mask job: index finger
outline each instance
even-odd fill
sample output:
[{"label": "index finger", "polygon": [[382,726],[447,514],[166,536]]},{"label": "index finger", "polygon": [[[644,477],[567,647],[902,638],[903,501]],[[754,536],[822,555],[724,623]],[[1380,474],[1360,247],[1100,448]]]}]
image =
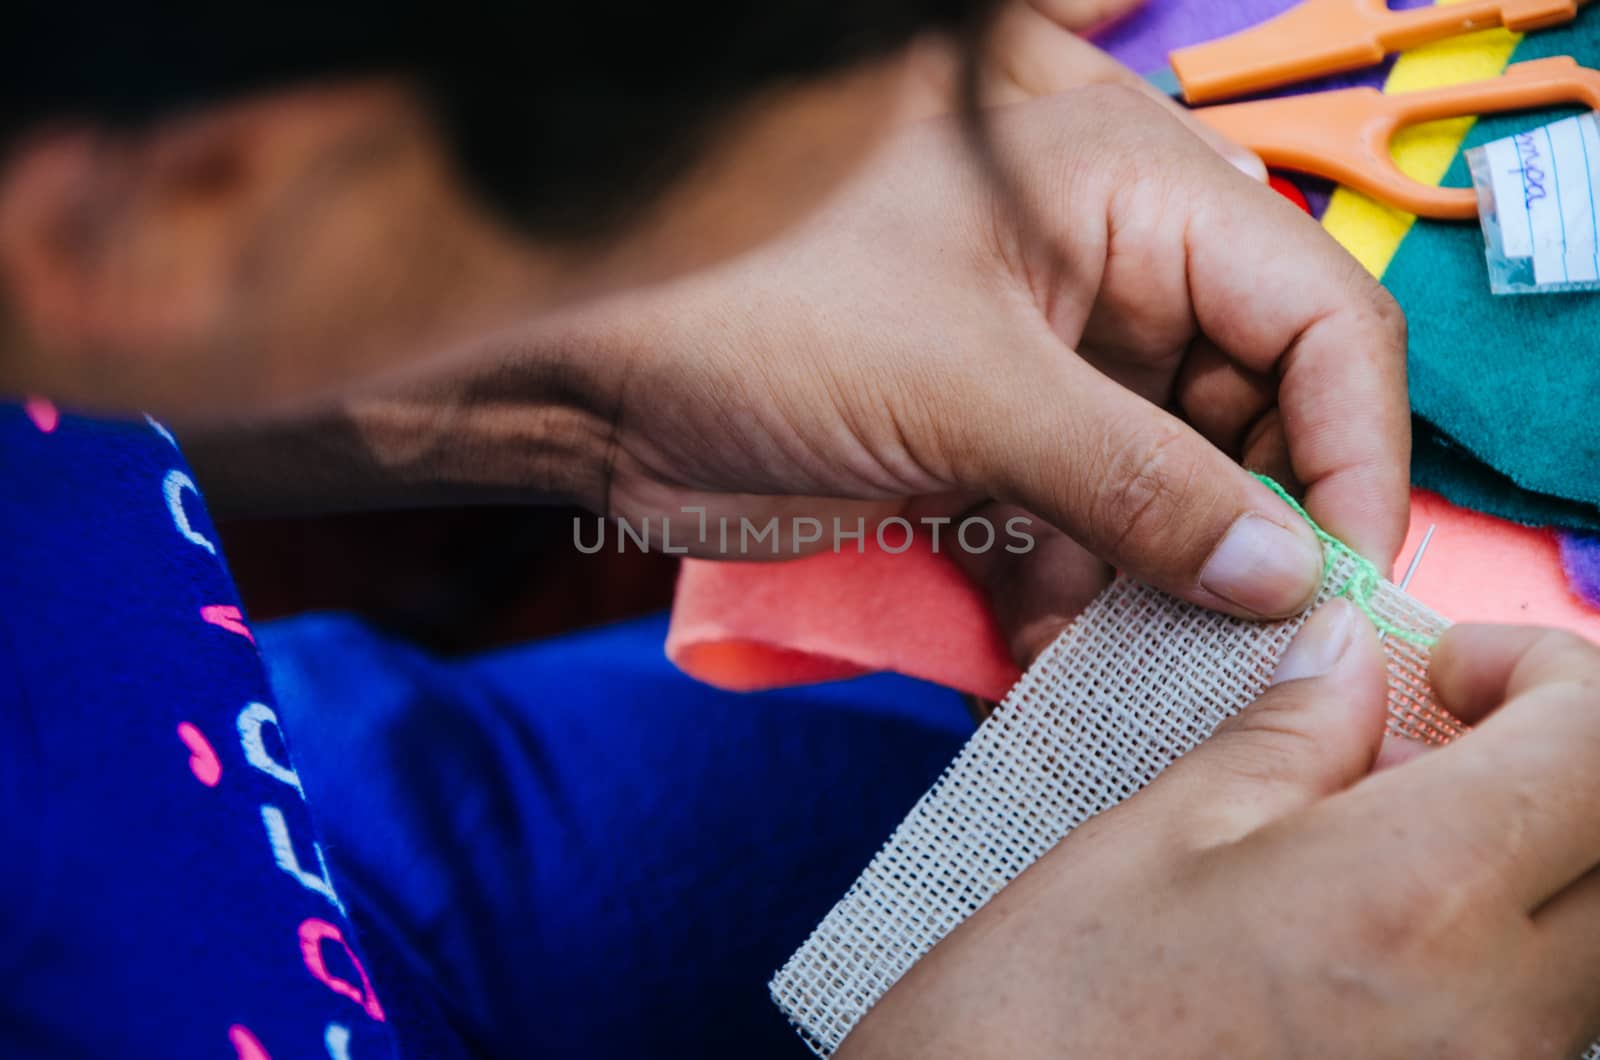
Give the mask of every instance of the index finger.
[{"label": "index finger", "polygon": [[1413,810],[1412,820],[1445,826],[1425,846],[1431,869],[1472,890],[1508,894],[1530,912],[1600,864],[1600,698],[1600,650],[1566,633],[1482,627],[1442,640],[1440,662],[1432,676],[1444,705],[1471,715],[1502,694],[1510,698],[1467,735],[1383,778],[1388,785],[1410,785],[1398,796],[1392,786],[1379,794]]},{"label": "index finger", "polygon": [[1410,420],[1405,368],[1406,324],[1397,304],[1369,273],[1309,217],[1271,191],[1207,160],[1216,172],[1213,180],[1189,182],[1206,197],[1192,205],[1186,240],[1188,278],[1198,327],[1224,354],[1247,369],[1278,378],[1278,403],[1294,476],[1306,487],[1306,508],[1327,530],[1387,569],[1404,541],[1409,505]]},{"label": "index finger", "polygon": [[1449,628],[1432,650],[1429,663],[1429,680],[1439,704],[1467,724],[1477,724],[1507,701],[1542,684],[1567,679],[1596,679],[1595,664],[1600,654],[1593,645],[1573,635],[1532,626],[1461,624]]}]

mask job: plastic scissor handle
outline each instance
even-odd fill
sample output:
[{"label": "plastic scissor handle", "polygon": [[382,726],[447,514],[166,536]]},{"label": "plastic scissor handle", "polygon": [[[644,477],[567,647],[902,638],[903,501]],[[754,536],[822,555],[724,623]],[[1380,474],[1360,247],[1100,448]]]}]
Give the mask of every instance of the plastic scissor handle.
[{"label": "plastic scissor handle", "polygon": [[1267,165],[1323,176],[1415,214],[1436,219],[1469,219],[1478,216],[1474,190],[1427,185],[1407,176],[1394,164],[1389,142],[1401,127],[1435,120],[1572,103],[1600,110],[1600,71],[1584,68],[1569,57],[1555,57],[1510,65],[1501,77],[1425,91],[1389,95],[1364,87],[1199,108],[1191,113],[1230,139],[1256,152]]},{"label": "plastic scissor handle", "polygon": [[1188,103],[1198,103],[1259,91],[1378,63],[1389,53],[1498,25],[1520,33],[1556,25],[1574,19],[1579,0],[1476,0],[1404,10],[1389,10],[1384,0],[1305,0],[1282,14],[1240,33],[1171,52],[1171,65]]}]

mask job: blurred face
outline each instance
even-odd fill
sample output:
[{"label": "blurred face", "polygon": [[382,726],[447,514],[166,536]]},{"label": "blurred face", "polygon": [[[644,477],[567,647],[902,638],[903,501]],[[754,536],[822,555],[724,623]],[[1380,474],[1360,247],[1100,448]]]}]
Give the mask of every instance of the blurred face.
[{"label": "blurred face", "polygon": [[44,394],[73,405],[117,411],[146,410],[181,419],[249,415],[306,403],[442,358],[542,313],[627,287],[658,282],[730,257],[776,235],[815,206],[855,169],[897,117],[908,96],[907,60],[898,55],[757,98],[719,128],[700,161],[629,228],[600,243],[548,245],[522,235],[475,202],[405,84],[379,80],[286,91],[185,116],[130,138],[70,127],[42,130],[18,145],[0,167],[0,394]]}]

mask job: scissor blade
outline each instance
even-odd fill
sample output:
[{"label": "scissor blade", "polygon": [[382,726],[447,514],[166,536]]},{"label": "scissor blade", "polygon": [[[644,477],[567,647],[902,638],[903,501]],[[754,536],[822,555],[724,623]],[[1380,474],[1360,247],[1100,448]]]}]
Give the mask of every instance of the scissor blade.
[{"label": "scissor blade", "polygon": [[1168,65],[1150,72],[1145,75],[1145,80],[1163,94],[1173,98],[1181,99],[1183,95],[1183,90],[1174,71]]}]

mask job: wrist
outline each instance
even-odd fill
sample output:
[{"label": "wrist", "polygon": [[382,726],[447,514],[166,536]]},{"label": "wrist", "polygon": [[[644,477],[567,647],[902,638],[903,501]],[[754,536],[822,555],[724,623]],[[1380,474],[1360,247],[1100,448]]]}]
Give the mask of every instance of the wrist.
[{"label": "wrist", "polygon": [[571,395],[545,394],[520,377],[483,387],[476,383],[433,388],[426,396],[373,396],[346,401],[341,413],[357,441],[359,476],[368,486],[369,506],[410,506],[420,504],[531,503],[573,504],[595,510],[605,503],[605,449],[610,423],[600,408],[571,400]]},{"label": "wrist", "polygon": [[614,412],[612,358],[598,326],[572,325],[506,340],[507,354],[496,357],[487,349],[448,374],[435,371],[433,379],[342,399],[323,410],[290,420],[209,429],[184,436],[185,447],[214,507],[235,514],[337,511],[490,503],[571,504],[602,511],[606,496],[609,445]]}]

